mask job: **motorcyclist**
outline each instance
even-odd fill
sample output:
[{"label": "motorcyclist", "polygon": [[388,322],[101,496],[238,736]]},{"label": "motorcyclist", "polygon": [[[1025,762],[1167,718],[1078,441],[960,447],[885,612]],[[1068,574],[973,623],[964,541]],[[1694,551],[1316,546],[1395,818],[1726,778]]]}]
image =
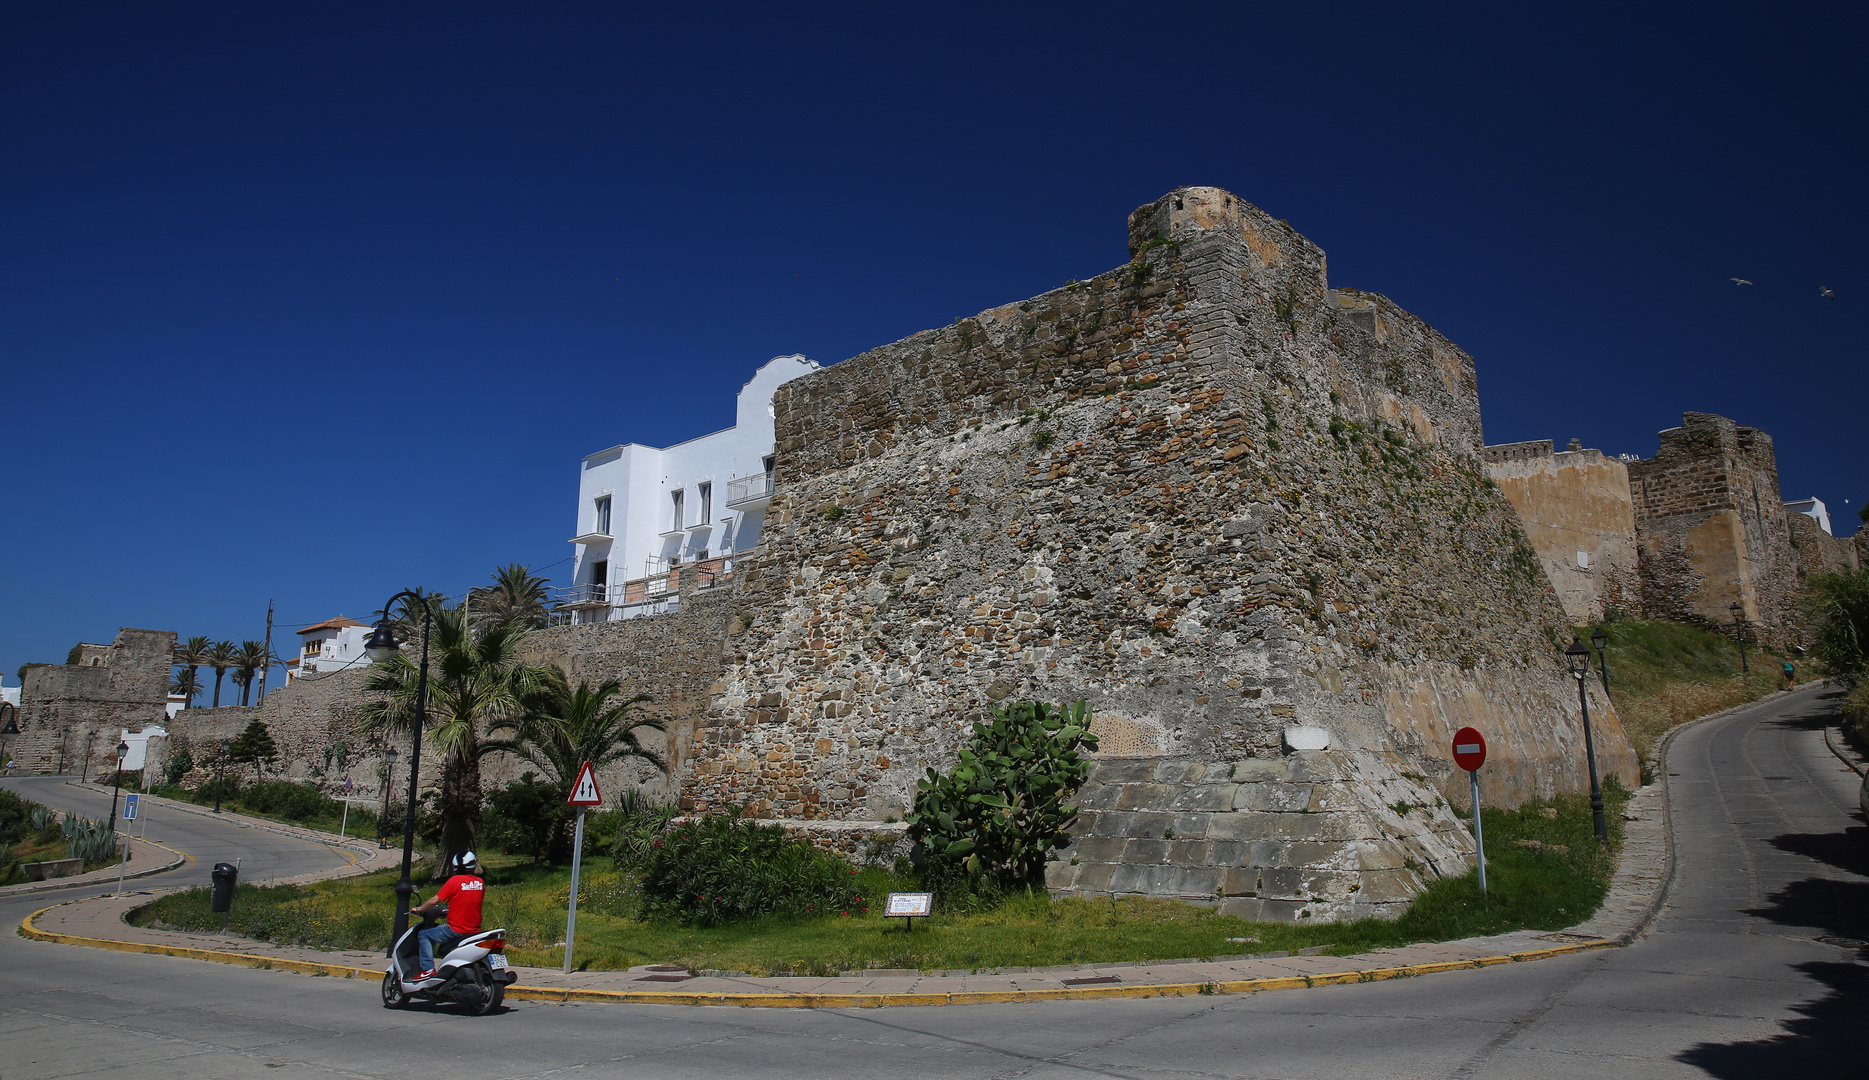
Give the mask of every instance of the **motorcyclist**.
[{"label": "motorcyclist", "polygon": [[412,910],[411,915],[423,916],[446,904],[446,923],[420,930],[417,935],[420,966],[415,982],[434,976],[436,944],[440,944],[443,957],[464,937],[480,932],[485,884],[475,853],[470,850],[457,853],[450,860],[451,875],[434,897]]}]

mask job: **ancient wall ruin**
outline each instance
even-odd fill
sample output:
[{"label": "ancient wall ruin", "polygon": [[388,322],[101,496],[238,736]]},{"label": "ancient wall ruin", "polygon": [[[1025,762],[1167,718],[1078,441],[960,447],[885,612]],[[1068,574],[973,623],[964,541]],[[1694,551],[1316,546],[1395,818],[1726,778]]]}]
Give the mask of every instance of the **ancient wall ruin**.
[{"label": "ancient wall ruin", "polygon": [[165,718],[174,632],[121,627],[111,645],[83,645],[76,665],[35,665],[26,670],[22,688],[19,725],[22,732],[9,750],[19,767],[30,772],[81,771],[88,757],[92,772],[114,754],[123,730],[138,731]]},{"label": "ancient wall ruin", "polygon": [[1611,608],[1633,616],[1641,609],[1639,564],[1628,470],[1623,462],[1577,445],[1558,453],[1549,439],[1485,447],[1484,453],[1488,474],[1518,513],[1528,538],[1572,625],[1601,622]]},{"label": "ancient wall ruin", "polygon": [[[973,721],[1007,698],[1090,699],[1107,758],[1083,796],[1090,807],[1146,770],[1148,786],[1095,823],[1097,850],[1080,847],[1054,869],[1057,891],[1196,894],[1272,915],[1326,917],[1392,911],[1430,874],[1463,868],[1470,844],[1438,793],[1459,788],[1446,743],[1456,727],[1472,722],[1495,740],[1487,795],[1507,802],[1584,786],[1576,692],[1557,653],[1567,619],[1509,505],[1485,477],[1472,358],[1381,295],[1328,287],[1323,253],[1287,226],[1218,188],[1187,188],[1131,215],[1131,265],[874,350],[782,387],[777,398],[778,486],[760,555],[743,563],[736,601],[743,626],[683,770],[683,805],[698,810],[744,807],[765,817],[878,824],[903,814],[922,770],[947,765]],[[1207,845],[1193,822],[1166,847],[1158,815],[1194,803],[1234,835]],[[1303,834],[1311,782],[1293,775],[1334,777],[1332,832]],[[1634,785],[1637,765],[1610,711],[1599,744],[1606,770]],[[1298,724],[1328,728],[1332,744],[1298,765],[1283,736]]]},{"label": "ancient wall ruin", "polygon": [[1800,624],[1796,553],[1780,495],[1771,436],[1715,414],[1688,412],[1681,426],[1661,432],[1658,455],[1629,464],[1645,612],[1651,617],[1698,623],[1731,632],[1734,620],[1730,605],[1739,603],[1749,636],[1777,646],[1792,644]]},{"label": "ancient wall ruin", "polygon": [[1786,518],[1789,529],[1789,542],[1797,561],[1796,576],[1802,581],[1812,575],[1855,571],[1861,567],[1857,538],[1838,538],[1824,531],[1814,519],[1803,514],[1787,513]]}]

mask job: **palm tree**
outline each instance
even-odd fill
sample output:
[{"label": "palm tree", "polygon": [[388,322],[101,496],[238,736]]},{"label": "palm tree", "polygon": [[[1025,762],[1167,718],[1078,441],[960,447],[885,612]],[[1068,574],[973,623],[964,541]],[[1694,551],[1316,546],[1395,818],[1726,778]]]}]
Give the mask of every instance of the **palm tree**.
[{"label": "palm tree", "polygon": [[639,707],[653,699],[647,693],[621,699],[621,684],[613,678],[594,688],[585,680],[573,691],[561,671],[553,667],[548,681],[527,711],[496,726],[493,733],[503,736],[486,741],[484,747],[508,752],[540,768],[552,778],[562,793],[568,794],[586,760],[596,769],[613,762],[632,758],[644,760],[666,774],[666,762],[640,742],[639,731],[667,731],[661,719],[639,716]]},{"label": "palm tree", "polygon": [[[481,759],[494,751],[486,748],[484,733],[524,713],[527,702],[537,700],[551,670],[521,660],[518,647],[529,631],[512,625],[495,625],[476,631],[457,607],[435,610],[430,638],[427,714],[428,739],[443,765],[438,805],[442,831],[435,866],[439,877],[453,853],[472,848],[481,804]],[[365,727],[388,737],[407,736],[414,727],[418,674],[416,649],[410,648],[371,668],[362,688],[374,697],[364,708]]]},{"label": "palm tree", "polygon": [[202,688],[194,667],[184,667],[182,670],[172,675],[169,690],[171,694],[182,696],[190,701],[201,692]]},{"label": "palm tree", "polygon": [[206,653],[203,662],[213,670],[215,675],[212,707],[218,708],[223,676],[230,667],[234,666],[239,657],[238,651],[231,641],[216,642]]},{"label": "palm tree", "polygon": [[[176,646],[173,657],[173,664],[186,667],[190,675],[190,681],[195,687],[195,693],[199,693],[200,685],[198,668],[206,662],[210,648],[209,639],[205,636],[194,636]],[[184,707],[192,706],[192,695]]]},{"label": "palm tree", "polygon": [[235,652],[233,663],[233,680],[242,689],[240,705],[248,705],[252,684],[259,671],[267,667],[270,660],[264,642],[247,639]]},{"label": "palm tree", "polygon": [[477,626],[512,624],[529,630],[545,627],[549,622],[546,598],[546,579],[531,574],[528,567],[515,562],[499,569],[492,575],[493,585],[470,590],[468,605]]}]

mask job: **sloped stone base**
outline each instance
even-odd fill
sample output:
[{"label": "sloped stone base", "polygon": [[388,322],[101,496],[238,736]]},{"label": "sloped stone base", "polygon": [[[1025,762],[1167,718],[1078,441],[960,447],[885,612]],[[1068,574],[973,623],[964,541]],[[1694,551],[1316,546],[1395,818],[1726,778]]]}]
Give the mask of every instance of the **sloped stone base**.
[{"label": "sloped stone base", "polygon": [[1279,759],[1204,762],[1181,758],[1098,760],[1078,798],[1080,817],[1073,842],[1048,869],[1047,883],[1054,896],[1153,896],[1216,904],[1223,913],[1261,921],[1337,920],[1398,916],[1431,879],[1466,873],[1474,850],[1470,834],[1426,779],[1403,775],[1389,755],[1366,751],[1298,751]]}]

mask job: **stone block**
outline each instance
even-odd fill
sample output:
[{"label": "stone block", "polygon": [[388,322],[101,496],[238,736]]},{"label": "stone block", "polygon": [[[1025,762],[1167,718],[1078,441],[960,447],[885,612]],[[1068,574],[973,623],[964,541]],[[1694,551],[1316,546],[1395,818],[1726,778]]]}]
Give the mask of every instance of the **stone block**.
[{"label": "stone block", "polygon": [[1311,797],[1307,809],[1312,813],[1335,812],[1359,812],[1365,810],[1375,796],[1373,792],[1361,791],[1351,782],[1319,782],[1313,784]]},{"label": "stone block", "polygon": [[1309,897],[1334,903],[1350,901],[1360,889],[1361,874],[1354,871],[1323,870],[1307,872],[1303,878],[1303,888]]},{"label": "stone block", "polygon": [[1250,844],[1242,841],[1215,841],[1209,840],[1208,864],[1217,866],[1235,867],[1244,865]]},{"label": "stone block", "polygon": [[1173,828],[1176,838],[1187,839],[1205,839],[1212,814],[1185,812],[1175,814]]},{"label": "stone block", "polygon": [[1255,811],[1285,813],[1307,810],[1311,799],[1311,785],[1262,782],[1241,785],[1237,790],[1234,805],[1236,809]]},{"label": "stone block", "polygon": [[1184,898],[1207,898],[1216,896],[1219,892],[1224,871],[1219,868],[1199,866],[1169,866],[1156,868],[1166,872],[1158,879],[1163,889],[1157,895],[1177,896]]},{"label": "stone block", "polygon": [[1122,837],[1128,834],[1133,823],[1134,814],[1126,811],[1101,811],[1085,816],[1091,819],[1085,825],[1084,832],[1091,836],[1110,837]]},{"label": "stone block", "polygon": [[1310,750],[1295,752],[1286,759],[1286,779],[1290,782],[1326,782],[1344,779],[1348,772],[1343,756],[1339,752]]},{"label": "stone block", "polygon": [[1222,890],[1225,896],[1256,896],[1259,885],[1259,874],[1256,869],[1244,868],[1233,868],[1225,871],[1222,880]]},{"label": "stone block", "polygon": [[1405,856],[1395,845],[1386,841],[1361,841],[1356,844],[1356,864],[1359,869],[1370,871],[1403,869],[1405,865]]},{"label": "stone block", "polygon": [[1126,842],[1125,838],[1110,836],[1083,836],[1075,839],[1067,850],[1068,856],[1077,858],[1082,862],[1106,862],[1119,861]]},{"label": "stone block", "polygon": [[1261,900],[1261,919],[1265,921],[1297,923],[1312,905],[1305,901],[1266,898]]},{"label": "stone block", "polygon": [[1176,795],[1172,803],[1172,808],[1180,810],[1226,811],[1232,808],[1235,788],[1231,783],[1182,787]]},{"label": "stone block", "polygon": [[1267,921],[1264,912],[1265,902],[1256,898],[1239,897],[1223,899],[1218,908],[1220,914],[1252,921]]},{"label": "stone block", "polygon": [[1178,791],[1176,787],[1167,784],[1147,783],[1124,784],[1116,807],[1123,810],[1142,809],[1169,809]]},{"label": "stone block", "polygon": [[1089,780],[1094,783],[1105,784],[1124,784],[1150,781],[1154,779],[1157,759],[1151,758],[1132,759],[1101,759],[1094,762],[1090,771]]},{"label": "stone block", "polygon": [[1124,790],[1124,785],[1114,784],[1087,784],[1076,796],[1075,804],[1081,810],[1117,809]]},{"label": "stone block", "polygon": [[1297,841],[1321,839],[1325,830],[1325,824],[1329,815],[1318,815],[1299,813],[1272,814],[1272,834],[1274,838],[1289,841]]},{"label": "stone block", "polygon": [[1335,864],[1344,852],[1344,845],[1311,841],[1301,841],[1284,844],[1279,865],[1301,867],[1321,867]]},{"label": "stone block", "polygon": [[1140,864],[1123,863],[1110,866],[1111,875],[1105,888],[1107,892],[1118,894],[1147,892],[1149,883],[1147,872],[1151,867]]},{"label": "stone block", "polygon": [[1138,837],[1162,837],[1166,830],[1173,827],[1176,815],[1170,811],[1137,810],[1128,812],[1130,816],[1130,827],[1127,835]]},{"label": "stone block", "polygon": [[1064,890],[1072,887],[1080,867],[1071,865],[1067,862],[1054,862],[1047,865],[1045,869],[1046,887],[1050,890]]},{"label": "stone block", "polygon": [[1206,836],[1209,840],[1251,841],[1270,838],[1275,830],[1274,815],[1268,815],[1237,811],[1228,813],[1214,814],[1210,818]]},{"label": "stone block", "polygon": [[1172,864],[1183,866],[1201,866],[1209,864],[1208,852],[1209,846],[1206,841],[1195,839],[1186,840],[1178,838],[1173,841],[1166,859]]},{"label": "stone block", "polygon": [[1075,880],[1075,891],[1081,895],[1100,893],[1110,891],[1110,883],[1115,866],[1108,864],[1083,864],[1078,867],[1078,873]]},{"label": "stone block", "polygon": [[1286,780],[1286,763],[1280,759],[1245,759],[1233,763],[1231,770],[1231,779],[1241,783],[1256,783],[1269,781],[1280,782]]},{"label": "stone block", "polygon": [[1406,869],[1367,872],[1360,875],[1360,887],[1355,898],[1359,904],[1410,902],[1421,890],[1424,885],[1415,873]]},{"label": "stone block", "polygon": [[1286,899],[1303,900],[1309,898],[1304,890],[1303,872],[1296,868],[1268,868],[1261,870],[1258,892],[1261,897],[1269,899]]},{"label": "stone block", "polygon": [[1163,839],[1129,839],[1126,844],[1121,861],[1128,863],[1156,864],[1165,861],[1174,842]]},{"label": "stone block", "polygon": [[1189,759],[1163,758],[1158,761],[1154,778],[1157,782],[1169,784],[1178,784],[1198,781],[1203,768],[1203,763]]}]

